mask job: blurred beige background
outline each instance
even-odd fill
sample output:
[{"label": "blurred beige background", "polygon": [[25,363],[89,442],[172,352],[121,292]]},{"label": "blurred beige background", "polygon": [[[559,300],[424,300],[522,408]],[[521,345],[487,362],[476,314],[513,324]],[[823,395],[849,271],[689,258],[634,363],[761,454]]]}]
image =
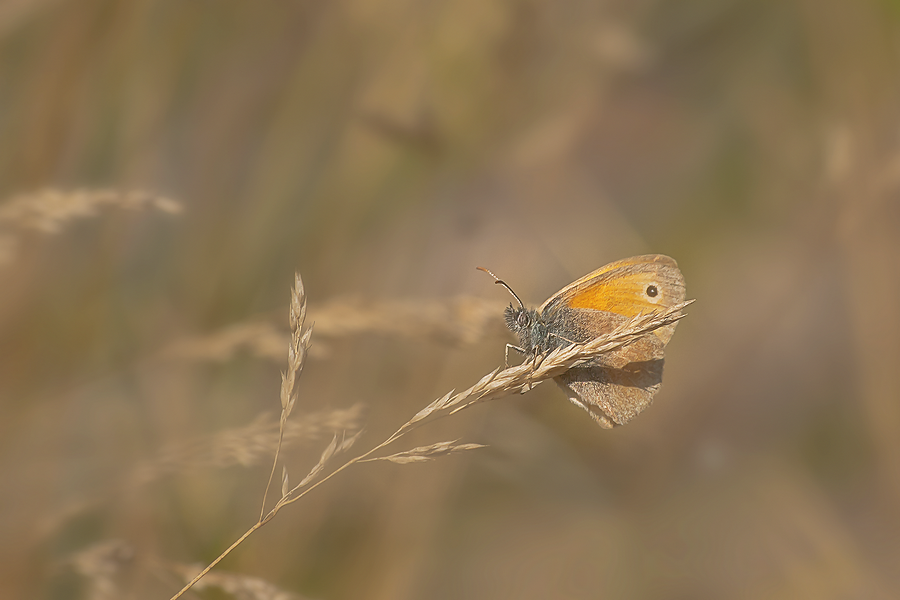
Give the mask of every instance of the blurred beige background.
[{"label": "blurred beige background", "polygon": [[316,328],[284,461],[295,483],[315,464],[335,429],[366,429],[349,456],[372,447],[437,396],[466,387],[503,362],[505,293],[473,267],[489,266],[535,306],[571,280],[615,259],[653,251],[678,260],[694,303],[668,348],[665,383],[652,408],[626,427],[601,431],[552,384],[469,410],[419,430],[395,450],[457,438],[489,447],[419,465],[357,465],[290,507],[235,551],[191,597],[370,599],[543,599],[900,598],[900,201],[900,4],[895,0],[475,1],[6,0],[0,4],[0,589],[3,598],[167,598],[255,522],[271,460],[272,429],[287,346],[287,307],[294,271],[303,275]]}]

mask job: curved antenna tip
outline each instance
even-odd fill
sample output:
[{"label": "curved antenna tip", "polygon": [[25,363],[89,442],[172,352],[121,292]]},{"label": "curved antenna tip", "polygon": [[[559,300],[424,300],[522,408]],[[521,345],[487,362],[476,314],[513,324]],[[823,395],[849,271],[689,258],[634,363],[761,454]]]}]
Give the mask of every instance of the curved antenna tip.
[{"label": "curved antenna tip", "polygon": [[518,296],[507,283],[497,277],[494,273],[487,269],[479,266],[475,268],[484,272],[492,276],[495,280],[495,284],[501,285],[507,289],[510,293],[517,301],[520,305],[522,309],[525,309],[525,305]]},{"label": "curved antenna tip", "polygon": [[488,274],[494,278],[496,283],[500,279],[492,272],[489,269],[479,266],[475,268]]}]

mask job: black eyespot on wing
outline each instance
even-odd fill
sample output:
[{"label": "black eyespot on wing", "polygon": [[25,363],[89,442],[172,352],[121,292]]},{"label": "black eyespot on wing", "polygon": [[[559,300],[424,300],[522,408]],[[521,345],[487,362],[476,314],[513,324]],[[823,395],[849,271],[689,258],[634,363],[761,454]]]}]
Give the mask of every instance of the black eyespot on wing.
[{"label": "black eyespot on wing", "polygon": [[646,294],[651,297],[656,297],[658,294],[658,288],[654,285],[649,285],[646,290]]}]

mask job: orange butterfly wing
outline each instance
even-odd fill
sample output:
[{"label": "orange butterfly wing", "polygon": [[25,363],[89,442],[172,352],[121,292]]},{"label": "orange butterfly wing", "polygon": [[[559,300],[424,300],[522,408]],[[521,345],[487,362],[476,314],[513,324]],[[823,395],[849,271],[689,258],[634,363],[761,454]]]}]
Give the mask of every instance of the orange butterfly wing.
[{"label": "orange butterfly wing", "polygon": [[[685,286],[683,277],[674,260],[664,255],[642,255],[610,263],[566,286],[549,299],[539,308],[539,312],[549,320],[553,319],[555,313],[582,309],[605,312],[628,317],[661,310],[682,302],[685,298]],[[620,319],[605,319],[597,315],[594,319],[596,327],[592,327],[590,333],[598,335],[612,329],[611,321]],[[673,326],[657,330],[657,336],[666,344],[674,331]],[[591,320],[583,317],[582,322]]]}]

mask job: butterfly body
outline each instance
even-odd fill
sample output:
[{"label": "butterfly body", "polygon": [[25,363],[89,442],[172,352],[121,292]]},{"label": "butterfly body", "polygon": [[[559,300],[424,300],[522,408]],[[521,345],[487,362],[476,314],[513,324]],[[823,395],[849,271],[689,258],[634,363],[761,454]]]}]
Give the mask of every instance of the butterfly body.
[{"label": "butterfly body", "polygon": [[[507,326],[519,339],[521,351],[529,356],[540,355],[559,347],[588,341],[606,333],[637,315],[667,308],[684,301],[685,289],[683,277],[674,260],[664,255],[643,255],[611,263],[579,279],[556,293],[536,310],[510,305],[505,312]],[[602,355],[587,365],[571,369],[555,379],[571,401],[588,412],[600,426],[608,428],[627,423],[648,406],[661,385],[664,349],[676,328],[673,324],[656,330],[619,349]]]}]

